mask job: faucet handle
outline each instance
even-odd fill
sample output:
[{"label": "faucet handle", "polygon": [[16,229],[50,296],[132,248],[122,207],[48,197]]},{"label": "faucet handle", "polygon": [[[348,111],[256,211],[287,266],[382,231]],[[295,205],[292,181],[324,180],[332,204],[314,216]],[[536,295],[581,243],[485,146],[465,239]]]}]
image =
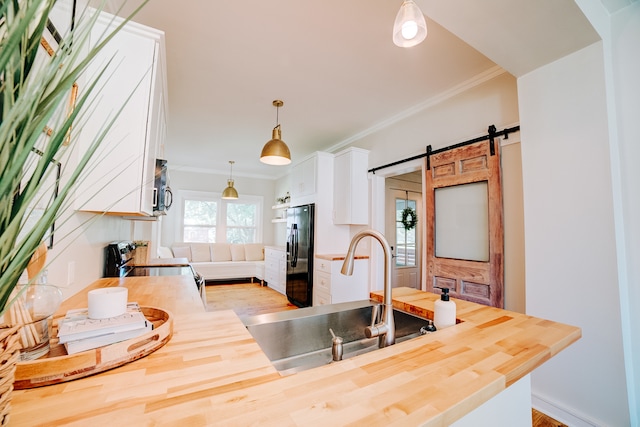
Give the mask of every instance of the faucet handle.
[{"label": "faucet handle", "polygon": [[371,325],[365,328],[365,335],[367,338],[371,338],[379,336],[382,334],[386,333],[388,329],[387,325],[383,324],[382,319],[382,304],[376,304],[372,306]]},{"label": "faucet handle", "polygon": [[381,306],[380,304],[376,304],[372,306],[371,323],[372,327],[379,323],[381,319],[381,309],[380,311]]}]

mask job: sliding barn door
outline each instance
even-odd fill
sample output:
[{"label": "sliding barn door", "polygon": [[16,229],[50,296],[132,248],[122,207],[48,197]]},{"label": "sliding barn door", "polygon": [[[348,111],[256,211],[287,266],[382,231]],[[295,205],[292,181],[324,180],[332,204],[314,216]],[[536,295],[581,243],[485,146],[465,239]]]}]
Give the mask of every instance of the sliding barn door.
[{"label": "sliding barn door", "polygon": [[427,226],[427,290],[439,293],[434,287],[448,287],[452,297],[503,308],[503,217],[499,142],[492,151],[488,140],[430,155],[425,169]]}]

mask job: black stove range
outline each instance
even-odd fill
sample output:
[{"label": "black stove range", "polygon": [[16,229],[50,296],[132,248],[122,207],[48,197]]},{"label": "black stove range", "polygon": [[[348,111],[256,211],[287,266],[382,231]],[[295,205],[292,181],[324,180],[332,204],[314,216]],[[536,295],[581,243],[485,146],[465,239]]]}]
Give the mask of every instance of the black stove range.
[{"label": "black stove range", "polygon": [[122,277],[145,276],[161,276],[184,275],[193,277],[199,290],[204,285],[204,281],[202,277],[196,273],[190,264],[175,264],[177,263],[150,265],[133,265],[135,249],[135,244],[130,241],[111,242],[105,249],[105,262],[104,277]]},{"label": "black stove range", "polygon": [[191,266],[133,266],[126,275],[127,277],[136,276],[160,276],[183,275],[190,275],[194,274],[193,270]]}]

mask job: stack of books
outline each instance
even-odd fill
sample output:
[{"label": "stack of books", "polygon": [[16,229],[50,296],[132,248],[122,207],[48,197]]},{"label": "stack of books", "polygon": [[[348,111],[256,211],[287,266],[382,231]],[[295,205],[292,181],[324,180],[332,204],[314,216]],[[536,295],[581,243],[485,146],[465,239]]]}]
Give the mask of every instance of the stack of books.
[{"label": "stack of books", "polygon": [[58,335],[59,343],[64,345],[69,355],[138,337],[153,329],[153,324],[147,320],[141,311],[137,303],[128,303],[127,312],[119,316],[103,319],[89,319],[87,308],[82,309],[70,310],[66,313],[65,318],[59,321],[58,328]]}]

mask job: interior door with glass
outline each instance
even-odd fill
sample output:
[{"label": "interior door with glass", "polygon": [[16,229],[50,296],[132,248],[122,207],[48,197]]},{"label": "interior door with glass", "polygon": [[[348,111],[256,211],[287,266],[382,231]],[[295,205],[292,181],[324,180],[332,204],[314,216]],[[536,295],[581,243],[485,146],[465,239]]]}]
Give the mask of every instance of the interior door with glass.
[{"label": "interior door with glass", "polygon": [[504,303],[503,280],[503,220],[500,163],[500,149],[498,141],[492,150],[489,140],[430,155],[428,166],[425,170],[427,223],[427,290],[439,293],[434,287],[445,287],[450,289],[451,296],[483,304],[502,308]]},{"label": "interior door with glass", "polygon": [[421,217],[422,200],[421,194],[416,192],[388,189],[386,194],[387,206],[386,218],[388,219],[386,226],[386,237],[393,249],[392,282],[392,287],[410,287],[420,289],[421,285],[420,274],[421,252],[421,222],[417,220]]}]

